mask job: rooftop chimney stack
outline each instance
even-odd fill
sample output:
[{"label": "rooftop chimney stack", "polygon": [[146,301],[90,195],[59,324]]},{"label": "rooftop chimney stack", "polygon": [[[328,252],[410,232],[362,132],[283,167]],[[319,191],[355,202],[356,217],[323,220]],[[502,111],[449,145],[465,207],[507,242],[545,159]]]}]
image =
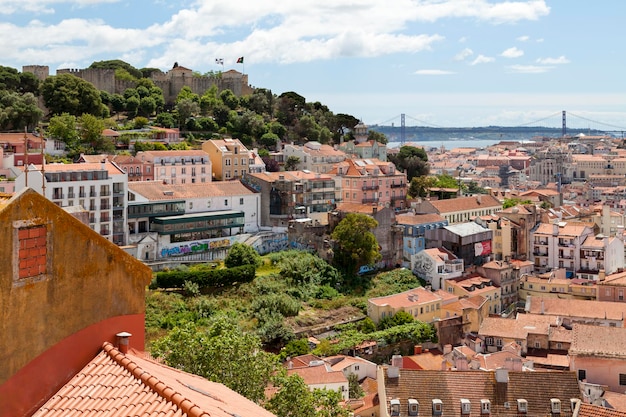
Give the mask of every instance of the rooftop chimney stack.
[{"label": "rooftop chimney stack", "polygon": [[118,339],[118,348],[121,353],[125,354],[128,352],[129,344],[129,339],[132,335],[131,333],[125,332],[121,332],[117,334],[116,335]]}]

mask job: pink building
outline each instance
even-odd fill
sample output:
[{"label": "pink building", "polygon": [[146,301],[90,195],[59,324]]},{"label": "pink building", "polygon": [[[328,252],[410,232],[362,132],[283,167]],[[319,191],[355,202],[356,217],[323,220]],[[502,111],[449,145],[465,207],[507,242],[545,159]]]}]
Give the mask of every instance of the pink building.
[{"label": "pink building", "polygon": [[626,328],[574,324],[572,343],[569,351],[571,371],[576,371],[579,380],[594,384],[604,385],[608,386],[610,391],[619,392],[626,390]]},{"label": "pink building", "polygon": [[406,174],[396,170],[395,165],[390,162],[384,162],[377,159],[358,159],[352,160],[348,159],[337,164],[329,174],[335,176],[337,185],[341,190],[341,201],[352,203],[381,205],[396,208],[403,208],[405,204],[407,191],[407,181]]}]

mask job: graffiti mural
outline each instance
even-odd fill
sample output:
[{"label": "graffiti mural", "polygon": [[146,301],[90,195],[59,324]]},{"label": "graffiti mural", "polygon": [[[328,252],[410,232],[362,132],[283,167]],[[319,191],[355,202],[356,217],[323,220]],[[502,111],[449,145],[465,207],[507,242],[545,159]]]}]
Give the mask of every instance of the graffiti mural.
[{"label": "graffiti mural", "polygon": [[231,240],[227,238],[225,239],[209,240],[186,243],[174,246],[163,247],[160,253],[160,257],[163,258],[187,255],[205,252],[216,249],[225,248],[231,246]]}]

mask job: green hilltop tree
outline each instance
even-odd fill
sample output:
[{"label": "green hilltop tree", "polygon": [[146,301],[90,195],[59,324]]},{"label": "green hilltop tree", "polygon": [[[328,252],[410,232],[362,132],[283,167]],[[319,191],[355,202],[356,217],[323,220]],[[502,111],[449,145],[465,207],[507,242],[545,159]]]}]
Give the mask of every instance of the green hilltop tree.
[{"label": "green hilltop tree", "polygon": [[333,258],[334,265],[340,270],[347,274],[351,275],[355,274],[360,266],[373,264],[380,260],[381,256],[377,240],[372,230],[378,226],[378,222],[371,217],[364,214],[356,213],[349,213],[335,228],[330,236],[336,242]]},{"label": "green hilltop tree", "polygon": [[61,74],[47,77],[42,86],[42,94],[45,106],[47,107],[52,115],[58,115],[63,113],[67,113],[78,117],[84,114],[102,115],[103,106],[100,93],[92,84],[71,74]]},{"label": "green hilltop tree", "polygon": [[166,336],[153,342],[151,352],[154,357],[162,359],[166,364],[223,384],[251,400],[258,403],[265,401],[265,389],[282,369],[277,359],[277,355],[264,351],[258,336],[243,331],[233,320],[223,316],[218,316],[211,320],[210,326],[203,331],[196,324],[189,322],[175,328]]},{"label": "green hilltop tree", "polygon": [[229,268],[244,265],[253,265],[257,267],[261,266],[262,260],[257,251],[252,247],[243,243],[237,242],[232,245],[224,261],[225,266]]}]

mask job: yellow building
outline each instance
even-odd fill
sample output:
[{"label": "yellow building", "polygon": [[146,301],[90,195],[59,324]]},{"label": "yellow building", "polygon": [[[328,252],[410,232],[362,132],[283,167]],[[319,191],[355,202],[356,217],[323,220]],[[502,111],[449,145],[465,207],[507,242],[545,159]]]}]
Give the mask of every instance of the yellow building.
[{"label": "yellow building", "polygon": [[484,297],[487,301],[489,314],[501,314],[501,305],[500,301],[501,297],[501,288],[493,283],[490,279],[480,276],[474,275],[474,276],[452,279],[444,281],[444,290],[457,296],[460,298],[465,298],[479,295]]},{"label": "yellow building", "polygon": [[202,150],[208,154],[211,161],[213,179],[219,181],[237,179],[243,177],[245,173],[251,172],[250,167],[255,164],[255,155],[250,151],[237,139],[225,138],[227,139],[214,139],[205,141],[202,145]]},{"label": "yellow building", "polygon": [[23,408],[49,396],[72,375],[84,367],[101,347],[103,342],[117,343],[117,334],[124,332],[132,334],[129,346],[140,350],[144,349],[145,303],[145,289],[152,277],[152,270],[55,204],[30,188],[12,195],[0,194],[0,335],[0,415],[22,415]]},{"label": "yellow building", "polygon": [[441,318],[462,317],[463,329],[464,334],[471,333],[477,333],[484,319],[489,316],[489,305],[486,298],[480,295],[479,295],[467,298],[462,298],[452,303],[447,304],[442,307],[442,314]]},{"label": "yellow building", "polygon": [[392,295],[373,298],[368,300],[368,317],[378,324],[381,319],[392,317],[398,312],[403,311],[412,315],[414,319],[424,322],[431,322],[437,319],[441,318],[441,311],[443,300],[441,296],[422,287],[418,287],[404,292]]},{"label": "yellow building", "polygon": [[535,296],[549,298],[595,300],[597,296],[596,285],[594,281],[575,279],[569,279],[565,278],[565,269],[560,269],[553,272],[539,275],[523,275],[520,280],[519,296],[520,300],[525,300],[530,296]]}]

